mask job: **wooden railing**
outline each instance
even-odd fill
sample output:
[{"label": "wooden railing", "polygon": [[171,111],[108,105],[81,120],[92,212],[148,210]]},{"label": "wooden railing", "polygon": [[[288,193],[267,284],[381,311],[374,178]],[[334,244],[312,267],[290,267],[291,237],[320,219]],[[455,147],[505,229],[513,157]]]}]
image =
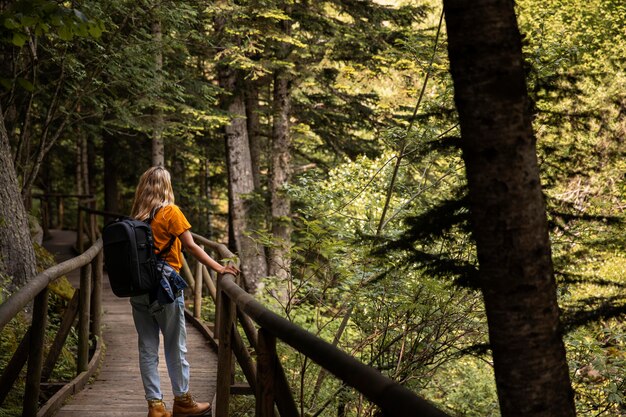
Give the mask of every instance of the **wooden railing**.
[{"label": "wooden railing", "polygon": [[[337,377],[342,383],[355,389],[380,408],[384,416],[399,416],[444,417],[448,416],[409,390],[327,342],[272,312],[241,288],[233,275],[228,274],[214,278],[204,266],[198,263],[194,274],[185,262],[182,272],[191,287],[195,311],[185,313],[200,319],[202,292],[204,285],[215,304],[215,323],[212,330],[202,327],[217,341],[218,359],[217,392],[213,406],[215,417],[228,417],[231,393],[252,392],[256,397],[256,417],[274,417],[276,408],[282,417],[293,417],[302,415],[295,402],[284,371],[276,351],[276,340],[281,340]],[[28,359],[26,387],[23,403],[23,417],[48,417],[57,409],[72,390],[66,387],[53,396],[42,408],[38,409],[40,386],[50,375],[77,313],[78,317],[77,378],[72,382],[80,389],[87,382],[101,353],[102,275],[102,240],[97,238],[94,215],[113,215],[86,207],[79,207],[78,236],[77,247],[82,250],[84,234],[94,244],[80,255],[46,270],[35,277],[0,306],[0,330],[30,303],[34,301],[31,326],[0,378],[0,405]],[[81,272],[80,288],[69,305],[48,355],[44,360],[43,340],[45,334],[49,283],[80,267]],[[194,240],[223,259],[236,259],[226,246],[194,234]],[[248,388],[233,383],[233,355],[239,364],[248,383]],[[95,341],[95,350],[90,362],[89,357],[90,341]],[[249,347],[256,352],[256,364],[250,355]],[[84,222],[83,212],[91,214],[89,222]],[[237,321],[244,332],[246,342],[238,330]]]},{"label": "wooden railing", "polygon": [[[74,391],[67,386],[49,399],[40,410],[38,404],[41,384],[46,382],[53,370],[59,355],[77,315],[79,319],[77,326],[78,341],[77,362],[77,377],[72,382],[70,388],[79,387],[85,384],[95,369],[101,353],[102,277],[102,242],[99,238],[89,249],[80,255],[47,269],[28,281],[25,285],[9,297],[0,307],[0,332],[20,312],[33,301],[31,326],[26,333],[0,378],[0,403],[1,405],[27,361],[27,370],[22,417],[49,416],[58,408],[66,397]],[[49,284],[62,276],[80,268],[80,286],[69,303],[51,347],[44,359],[44,338],[47,324]],[[89,355],[92,344],[95,352],[90,359]]]},{"label": "wooden railing", "polygon": [[[194,278],[189,270],[184,274],[194,282],[194,316],[199,317],[202,283],[206,284],[216,305],[214,335],[218,342],[218,368],[216,401],[214,405],[214,416],[219,417],[228,417],[230,395],[233,390],[233,353],[256,397],[256,417],[274,417],[276,408],[282,417],[300,416],[276,350],[276,341],[279,339],[333,374],[346,385],[351,386],[380,408],[384,416],[399,416],[443,417],[447,415],[406,388],[383,375],[377,370],[364,364],[336,347],[269,310],[237,284],[233,275],[218,276],[215,286],[205,267],[198,264]],[[194,239],[214,252],[221,258],[236,258],[225,245],[213,242],[194,233]],[[248,343],[256,353],[256,366],[250,355],[236,324],[237,319],[244,332]]]}]

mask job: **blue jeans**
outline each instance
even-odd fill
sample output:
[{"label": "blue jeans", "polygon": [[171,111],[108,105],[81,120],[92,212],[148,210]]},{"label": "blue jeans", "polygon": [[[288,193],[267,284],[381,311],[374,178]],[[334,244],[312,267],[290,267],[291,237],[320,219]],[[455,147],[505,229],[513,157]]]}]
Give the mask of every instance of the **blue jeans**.
[{"label": "blue jeans", "polygon": [[132,306],[133,317],[138,336],[139,360],[140,370],[147,400],[163,398],[160,387],[160,380],[158,368],[159,356],[159,331],[163,332],[164,344],[164,351],[168,373],[171,381],[173,394],[179,396],[188,392],[189,386],[189,365],[185,357],[187,351],[186,344],[186,331],[184,315],[184,302],[182,293],[171,304],[160,305],[157,300],[150,304],[148,294],[131,297],[130,301]]}]

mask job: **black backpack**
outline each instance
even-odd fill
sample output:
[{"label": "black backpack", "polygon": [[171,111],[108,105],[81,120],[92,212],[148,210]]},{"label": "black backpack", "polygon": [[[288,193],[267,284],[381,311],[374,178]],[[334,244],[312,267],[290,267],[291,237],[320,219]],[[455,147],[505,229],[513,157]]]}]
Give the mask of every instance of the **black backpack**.
[{"label": "black backpack", "polygon": [[102,236],[103,240],[104,260],[113,293],[119,297],[129,297],[148,293],[157,287],[160,281],[160,272],[157,268],[157,260],[169,250],[174,242],[175,237],[170,240],[168,246],[156,254],[150,223],[126,217],[122,217],[106,225],[103,230]]}]

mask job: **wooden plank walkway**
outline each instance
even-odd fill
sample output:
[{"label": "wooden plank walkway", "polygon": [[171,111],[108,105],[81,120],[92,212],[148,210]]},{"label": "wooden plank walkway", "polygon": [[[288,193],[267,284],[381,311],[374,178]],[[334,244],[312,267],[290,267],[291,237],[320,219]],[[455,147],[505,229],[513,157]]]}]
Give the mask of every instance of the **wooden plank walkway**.
[{"label": "wooden plank walkway", "polygon": [[[103,336],[106,346],[104,361],[94,381],[68,401],[57,413],[57,417],[102,417],[106,416],[145,417],[148,413],[138,365],[137,337],[133,322],[129,299],[116,297],[111,291],[105,274],[103,289],[104,325]],[[191,368],[190,390],[199,401],[212,401],[216,390],[217,356],[203,336],[192,326],[188,324],[187,358]],[[71,232],[52,230],[53,239],[43,243],[60,261],[73,257],[70,248],[75,240],[75,233]],[[161,381],[161,388],[167,407],[171,409],[173,397],[161,344],[159,368]],[[78,286],[78,274],[73,274],[69,278],[73,285]]]}]

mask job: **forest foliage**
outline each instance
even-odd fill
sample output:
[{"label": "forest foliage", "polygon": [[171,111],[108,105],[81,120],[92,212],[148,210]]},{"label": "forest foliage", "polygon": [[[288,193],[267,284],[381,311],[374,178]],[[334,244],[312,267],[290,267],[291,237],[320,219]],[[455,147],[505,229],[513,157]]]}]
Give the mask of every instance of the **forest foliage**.
[{"label": "forest foliage", "polygon": [[[224,104],[241,94],[248,102],[248,131],[253,169],[260,179],[245,201],[255,219],[254,239],[267,250],[283,244],[272,231],[273,161],[277,102],[274,89],[282,76],[289,84],[290,178],[278,191],[290,201],[290,234],[288,282],[269,276],[257,296],[281,314],[373,366],[457,416],[499,415],[484,309],[476,281],[477,261],[467,208],[465,171],[459,148],[460,134],[453,98],[441,4],[434,1],[307,1],[249,0],[237,2],[84,0],[75,4],[36,0],[16,2],[0,9],[0,100],[22,195],[33,216],[42,208],[35,196],[42,193],[94,194],[99,208],[128,213],[138,175],[151,164],[151,144],[156,130],[163,129],[166,165],[172,172],[177,201],[198,233],[223,242],[229,239],[229,184],[232,180],[224,129],[234,120]],[[547,206],[568,361],[579,416],[626,414],[626,349],[624,331],[626,259],[624,233],[626,198],[626,5],[621,0],[518,0],[517,7],[543,185]],[[374,415],[373,407],[305,360],[281,345],[297,400],[310,415],[335,415],[340,408],[350,415]],[[227,92],[221,82],[226,72],[237,77],[236,88]],[[155,40],[155,21],[162,27],[162,38]]]}]

